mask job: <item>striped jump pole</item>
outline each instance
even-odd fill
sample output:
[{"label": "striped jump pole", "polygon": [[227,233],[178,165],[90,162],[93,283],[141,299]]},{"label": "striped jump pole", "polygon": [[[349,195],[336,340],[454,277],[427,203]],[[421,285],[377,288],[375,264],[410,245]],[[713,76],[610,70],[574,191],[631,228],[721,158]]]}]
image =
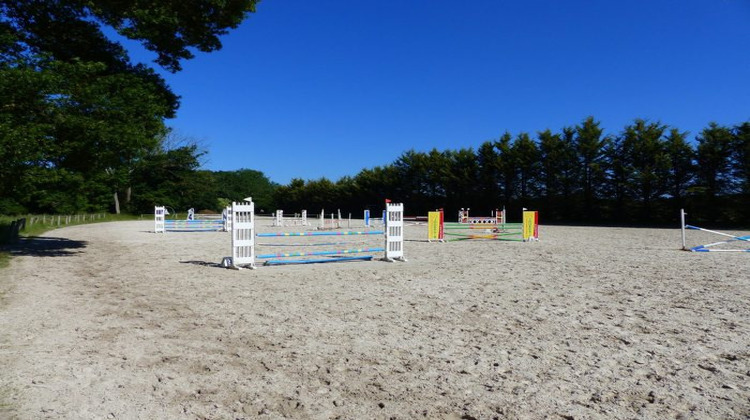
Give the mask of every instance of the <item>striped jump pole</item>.
[{"label": "striped jump pole", "polygon": [[256,259],[286,258],[289,257],[314,256],[334,255],[373,252],[382,252],[386,249],[382,247],[374,247],[372,248],[348,249],[324,251],[299,252],[283,253],[257,254]]},{"label": "striped jump pole", "polygon": [[225,226],[223,221],[219,220],[164,220],[164,227],[166,232],[194,232],[217,231],[223,231]]},{"label": "striped jump pole", "polygon": [[296,237],[307,236],[342,236],[365,235],[381,235],[385,233],[382,229],[377,231],[321,231],[299,232],[286,232],[264,233],[258,233],[256,237],[288,237],[292,236]]},{"label": "striped jump pole", "polygon": [[[737,241],[750,242],[750,235],[744,236],[738,236],[722,232],[707,229],[687,224],[684,209],[680,209],[682,249],[687,251],[696,252],[750,252],[750,249],[710,249],[711,247]],[[732,239],[725,240],[703,245],[699,245],[691,248],[688,248],[686,244],[686,230],[697,230],[730,238]]]}]

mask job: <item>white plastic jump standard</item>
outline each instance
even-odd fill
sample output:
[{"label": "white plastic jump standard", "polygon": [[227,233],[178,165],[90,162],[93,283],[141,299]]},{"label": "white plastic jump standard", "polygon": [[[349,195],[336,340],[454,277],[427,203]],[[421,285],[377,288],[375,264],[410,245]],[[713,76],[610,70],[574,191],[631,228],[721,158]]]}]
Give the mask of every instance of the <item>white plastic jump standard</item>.
[{"label": "white plastic jump standard", "polygon": [[404,211],[404,207],[403,203],[386,203],[386,219],[385,260],[391,262],[395,260],[406,261],[404,256],[403,241],[404,224],[403,219]]},{"label": "white plastic jump standard", "polygon": [[230,205],[225,208],[223,212],[224,226],[224,231],[229,232],[231,232],[232,228],[232,206]]},{"label": "white plastic jump standard", "polygon": [[155,226],[154,233],[165,233],[165,206],[155,206]]},{"label": "white plastic jump standard", "polygon": [[277,210],[275,214],[275,219],[273,225],[273,226],[277,227],[284,226],[283,219],[283,210]]},{"label": "white plastic jump standard", "polygon": [[255,269],[255,233],[254,202],[244,202],[240,203],[232,202],[232,254],[230,268],[238,269],[244,266]]},{"label": "white plastic jump standard", "polygon": [[680,209],[681,225],[681,232],[682,246],[682,250],[688,250],[686,243],[685,222],[685,217],[687,213],[685,213],[684,209]]}]

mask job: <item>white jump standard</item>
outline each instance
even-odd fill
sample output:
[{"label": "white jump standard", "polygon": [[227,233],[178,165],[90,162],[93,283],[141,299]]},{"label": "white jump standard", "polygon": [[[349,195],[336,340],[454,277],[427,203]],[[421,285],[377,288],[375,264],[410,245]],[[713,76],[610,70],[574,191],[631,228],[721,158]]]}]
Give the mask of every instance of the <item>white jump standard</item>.
[{"label": "white jump standard", "polygon": [[[373,260],[373,255],[360,256],[352,254],[383,252],[383,260],[388,261],[400,260],[405,261],[403,249],[403,204],[395,204],[387,203],[386,230],[346,231],[333,231],[323,232],[319,231],[256,233],[254,206],[252,201],[232,203],[232,256],[223,258],[222,266],[235,269],[246,268],[256,269],[256,260],[265,260],[263,265],[303,264],[360,260]],[[377,235],[386,237],[384,247],[367,247],[351,249],[313,249],[308,251],[261,254],[257,253],[256,237],[281,239],[293,237],[326,236],[364,236],[367,235]],[[337,245],[341,242],[318,244],[295,244],[286,246],[303,246],[312,247],[316,245]],[[311,259],[288,259],[295,257],[326,257]]]}]

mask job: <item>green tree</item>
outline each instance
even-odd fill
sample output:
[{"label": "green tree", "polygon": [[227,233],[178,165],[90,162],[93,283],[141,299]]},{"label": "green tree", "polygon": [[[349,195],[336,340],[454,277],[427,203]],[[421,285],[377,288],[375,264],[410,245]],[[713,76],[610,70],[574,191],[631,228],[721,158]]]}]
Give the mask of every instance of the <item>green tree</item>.
[{"label": "green tree", "polygon": [[750,195],[750,122],[745,122],[734,127],[733,134],[732,158],[734,169],[734,177],[739,185],[739,190],[746,195]]},{"label": "green tree", "polygon": [[584,215],[588,219],[599,215],[596,209],[597,199],[601,198],[601,193],[604,186],[607,166],[605,150],[610,140],[603,136],[603,130],[598,122],[592,117],[588,117],[579,125],[575,129],[576,133],[575,142],[576,150],[581,172],[581,187],[583,195]]},{"label": "green tree", "polygon": [[102,30],[102,26],[109,26],[123,36],[141,42],[145,48],[157,54],[156,63],[171,71],[181,70],[180,61],[194,57],[190,49],[208,52],[219,50],[222,46],[219,37],[227,33],[228,29],[236,28],[250,13],[254,12],[257,0],[193,0],[189,2],[174,0],[164,0],[157,2],[140,2],[113,0],[72,1],[29,1],[1,0],[0,5],[0,18],[5,22],[9,22],[22,42],[35,53],[50,53],[56,60],[69,61],[77,58],[83,61],[102,62],[109,66],[125,62],[127,54],[120,45],[107,39]]},{"label": "green tree", "polygon": [[399,202],[409,203],[409,212],[417,212],[422,210],[416,203],[408,200],[407,195],[408,191],[404,190],[401,178],[397,169],[393,164],[360,171],[353,179],[354,183],[356,184],[361,207],[372,210],[376,210],[381,208],[386,198]]},{"label": "green tree", "polygon": [[442,155],[442,160],[436,163],[442,165],[444,174],[438,181],[441,185],[437,188],[443,195],[432,197],[432,209],[446,206],[452,209],[459,207],[466,207],[478,205],[488,205],[482,201],[478,192],[479,166],[476,155],[472,149],[461,149],[457,151],[446,150]]},{"label": "green tree", "polygon": [[621,136],[622,140],[622,147],[621,154],[626,160],[627,176],[626,183],[630,197],[640,202],[643,212],[641,216],[643,220],[647,220],[651,215],[653,202],[668,191],[669,157],[662,137],[667,127],[659,122],[650,123],[642,119],[636,119],[633,124],[626,126]]},{"label": "green tree", "polygon": [[527,133],[520,133],[516,138],[512,146],[511,152],[517,165],[518,172],[519,198],[523,201],[522,205],[528,205],[528,200],[533,196],[537,196],[538,186],[538,175],[541,168],[540,157],[538,146],[530,137]]},{"label": "green tree", "polygon": [[0,0],[0,149],[4,149],[0,165],[0,186],[4,202],[33,211],[59,211],[101,209],[108,202],[102,198],[114,194],[115,209],[119,204],[119,194],[124,190],[127,204],[130,191],[131,177],[139,161],[154,149],[166,132],[164,120],[173,117],[179,101],[156,72],[142,65],[132,65],[123,46],[105,37],[102,27],[109,25],[124,36],[139,41],[158,55],[156,62],[173,72],[179,70],[181,60],[192,57],[191,48],[209,52],[221,47],[218,37],[237,25],[254,8],[255,0],[198,0],[188,3],[169,0],[153,4],[115,1],[19,1]]},{"label": "green tree", "polygon": [[254,203],[257,209],[268,209],[271,211],[277,207],[274,201],[275,191],[278,185],[272,182],[263,172],[250,169],[241,169],[234,171],[219,171],[213,172],[217,187],[217,195],[235,202],[241,201],[248,197],[252,197]]},{"label": "green tree", "polygon": [[155,205],[166,205],[174,211],[184,212],[191,207],[195,207],[199,210],[202,203],[198,203],[199,194],[204,190],[215,191],[213,183],[208,181],[205,177],[198,179],[194,176],[199,165],[197,147],[196,145],[178,147],[174,149],[165,149],[161,146],[156,148],[137,162],[131,175],[131,183],[133,190],[137,191],[129,205],[129,211],[143,214],[152,213]]},{"label": "green tree", "polygon": [[697,138],[698,144],[697,150],[698,176],[699,185],[708,199],[712,200],[718,196],[730,193],[734,190],[734,180],[731,164],[733,136],[729,128],[712,122],[700,134]]},{"label": "green tree", "polygon": [[609,206],[609,212],[603,218],[615,220],[619,223],[623,223],[631,219],[630,210],[633,200],[633,196],[629,188],[629,182],[632,170],[632,156],[625,152],[624,138],[620,136],[611,139],[604,147],[604,156],[605,156],[607,180],[605,186],[599,190],[607,197]]},{"label": "green tree", "polygon": [[671,128],[665,139],[665,148],[668,158],[668,187],[667,191],[674,201],[673,212],[675,215],[677,210],[685,206],[684,200],[687,194],[689,188],[694,180],[695,168],[694,162],[695,154],[694,150],[687,141],[687,132],[682,132],[676,128]]},{"label": "green tree", "polygon": [[497,163],[498,172],[500,176],[501,194],[504,205],[510,205],[516,194],[518,175],[518,164],[512,149],[512,137],[509,132],[505,132],[494,144],[498,156]]},{"label": "green tree", "polygon": [[[273,212],[279,208],[298,208],[307,204],[303,203],[304,197],[305,181],[300,178],[294,178],[288,183],[290,184],[279,186],[274,193],[274,200],[275,208],[271,209],[263,209],[263,212]],[[261,211],[256,208],[256,212]]]},{"label": "green tree", "polygon": [[487,206],[497,205],[500,198],[500,189],[499,185],[501,176],[499,170],[499,156],[492,142],[486,141],[479,146],[476,157],[478,166],[477,193],[483,198],[482,205]]},{"label": "green tree", "polygon": [[734,178],[734,169],[732,165],[732,153],[733,137],[731,129],[712,122],[707,128],[703,129],[697,139],[698,143],[696,151],[697,175],[696,190],[700,199],[696,204],[700,213],[705,215],[706,219],[716,221],[729,219],[734,212],[727,199],[736,191],[736,178]]},{"label": "green tree", "polygon": [[539,197],[543,198],[540,209],[544,212],[546,220],[559,220],[563,218],[569,218],[573,217],[574,200],[573,196],[574,188],[578,179],[576,175],[578,167],[576,160],[576,153],[574,145],[574,128],[563,128],[562,133],[553,133],[548,129],[538,134],[539,162]]},{"label": "green tree", "polygon": [[413,150],[409,150],[401,155],[393,164],[393,168],[399,181],[396,187],[396,193],[406,202],[418,209],[429,208],[431,202],[430,197],[435,197],[436,191],[431,186],[430,171],[427,154]]}]

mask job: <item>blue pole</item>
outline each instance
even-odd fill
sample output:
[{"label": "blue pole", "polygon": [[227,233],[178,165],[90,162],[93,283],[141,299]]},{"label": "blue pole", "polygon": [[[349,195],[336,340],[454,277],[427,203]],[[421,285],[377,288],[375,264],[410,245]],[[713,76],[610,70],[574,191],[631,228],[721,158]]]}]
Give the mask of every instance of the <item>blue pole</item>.
[{"label": "blue pole", "polygon": [[349,249],[345,250],[314,251],[308,252],[275,253],[269,254],[257,255],[256,258],[261,259],[278,258],[282,258],[306,256],[313,256],[334,255],[358,253],[369,252],[382,252],[386,249],[379,247],[377,248]]},{"label": "blue pole", "polygon": [[378,230],[376,231],[352,231],[330,232],[305,232],[273,233],[259,233],[255,236],[260,237],[275,237],[298,236],[337,236],[360,235],[374,235],[378,234],[382,235],[386,232]]}]

